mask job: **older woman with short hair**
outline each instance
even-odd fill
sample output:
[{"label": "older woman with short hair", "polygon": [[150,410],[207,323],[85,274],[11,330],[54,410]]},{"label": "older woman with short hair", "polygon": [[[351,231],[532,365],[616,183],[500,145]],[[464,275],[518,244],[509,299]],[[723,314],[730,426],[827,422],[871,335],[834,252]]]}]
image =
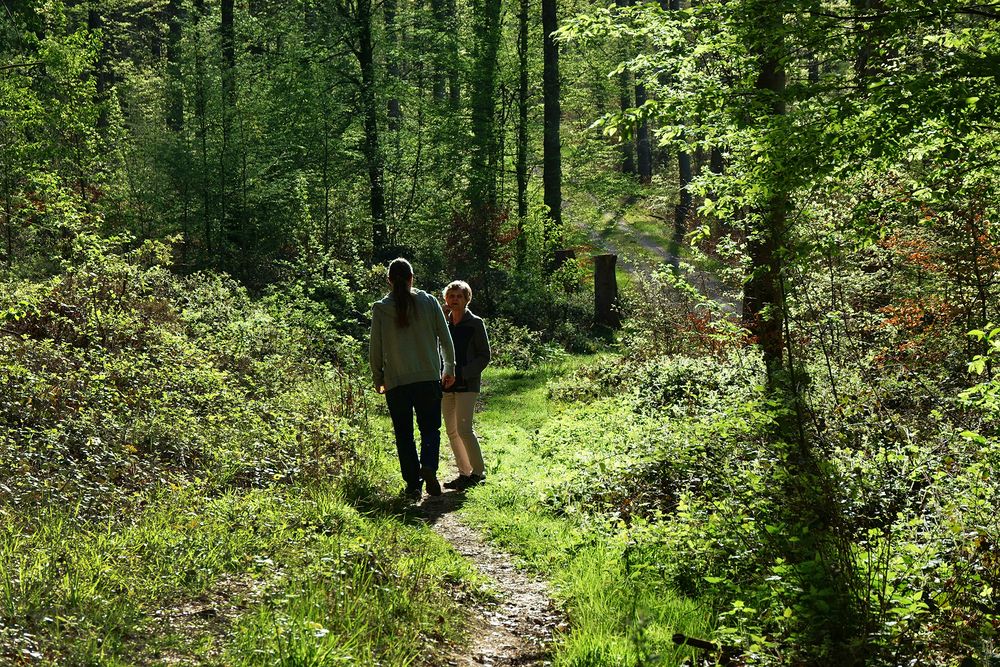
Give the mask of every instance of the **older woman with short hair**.
[{"label": "older woman with short hair", "polygon": [[482,372],[490,362],[491,352],[484,321],[467,309],[472,297],[472,290],[466,282],[457,280],[448,284],[443,290],[448,326],[455,349],[455,382],[443,391],[442,412],[459,476],[443,485],[447,488],[462,490],[477,485],[485,479],[485,468],[478,437],[473,428],[473,420],[475,404],[480,392]]}]

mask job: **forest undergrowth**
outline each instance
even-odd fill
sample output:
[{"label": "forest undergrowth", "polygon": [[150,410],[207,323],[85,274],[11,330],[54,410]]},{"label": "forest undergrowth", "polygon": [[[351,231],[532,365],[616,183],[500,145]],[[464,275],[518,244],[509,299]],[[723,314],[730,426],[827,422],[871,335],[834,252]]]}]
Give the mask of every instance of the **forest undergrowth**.
[{"label": "forest undergrowth", "polygon": [[[964,378],[960,372],[931,381],[912,372],[922,355],[945,349],[934,337],[913,334],[942,323],[926,319],[906,331],[885,322],[898,322],[896,309],[883,310],[886,320],[848,323],[838,348],[800,361],[804,377],[798,416],[768,394],[764,363],[723,310],[667,271],[635,279],[623,304],[632,314],[621,337],[621,351],[549,366],[495,372],[485,392],[481,431],[494,461],[490,484],[472,493],[462,512],[495,540],[551,579],[571,621],[555,658],[558,665],[682,664],[692,649],[675,647],[674,634],[710,640],[715,647],[695,659],[734,665],[807,664],[811,665],[996,664],[998,619],[995,602],[1000,573],[996,552],[1000,529],[994,509],[1000,496],[995,474],[1000,454],[993,432],[996,386],[977,375],[993,356],[976,356]],[[805,466],[798,441],[774,442],[775,425],[796,418],[815,458]],[[976,340],[996,340],[998,330],[978,331],[949,351],[975,350]],[[808,336],[810,311],[799,311],[794,337]],[[871,283],[844,299],[871,297]],[[892,258],[896,250],[886,243],[881,258]]]},{"label": "forest undergrowth", "polygon": [[0,662],[7,664],[281,664],[431,664],[462,632],[461,600],[482,595],[479,576],[423,525],[407,518],[406,506],[381,484],[392,464],[372,442],[366,383],[353,365],[357,346],[344,323],[333,329],[315,300],[251,296],[228,278],[203,273],[182,277],[168,272],[169,248],[152,242],[130,251],[93,237],[58,276],[39,281],[9,281],[0,292],[3,395],[0,440]]}]

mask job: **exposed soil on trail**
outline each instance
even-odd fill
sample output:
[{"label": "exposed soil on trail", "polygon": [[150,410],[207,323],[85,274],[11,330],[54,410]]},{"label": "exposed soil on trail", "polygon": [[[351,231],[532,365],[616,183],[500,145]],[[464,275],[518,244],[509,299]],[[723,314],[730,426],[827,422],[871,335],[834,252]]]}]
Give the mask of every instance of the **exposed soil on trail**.
[{"label": "exposed soil on trail", "polygon": [[445,663],[452,666],[531,667],[551,664],[550,655],[554,633],[564,627],[562,615],[553,606],[545,582],[531,576],[515,566],[511,556],[487,544],[478,533],[461,522],[455,513],[464,500],[464,494],[446,491],[441,497],[425,497],[419,508],[429,525],[492,582],[497,601],[492,603],[477,603],[471,611],[472,625],[467,645],[455,647]]}]

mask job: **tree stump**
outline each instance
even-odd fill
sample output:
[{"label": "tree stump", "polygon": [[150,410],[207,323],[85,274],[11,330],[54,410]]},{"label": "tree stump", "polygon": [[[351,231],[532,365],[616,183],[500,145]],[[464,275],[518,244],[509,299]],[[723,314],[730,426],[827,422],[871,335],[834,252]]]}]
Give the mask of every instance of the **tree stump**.
[{"label": "tree stump", "polygon": [[615,267],[618,256],[612,253],[594,256],[594,266],[595,323],[615,328],[620,327],[620,315],[618,311],[618,291]]}]

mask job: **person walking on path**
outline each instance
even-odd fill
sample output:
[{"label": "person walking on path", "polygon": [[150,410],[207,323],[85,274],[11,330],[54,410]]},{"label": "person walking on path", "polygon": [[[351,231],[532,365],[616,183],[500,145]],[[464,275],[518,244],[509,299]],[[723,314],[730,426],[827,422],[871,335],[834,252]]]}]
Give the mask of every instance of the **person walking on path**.
[{"label": "person walking on path", "polygon": [[[413,289],[414,274],[410,262],[398,257],[389,264],[387,276],[392,292],[373,305],[369,358],[376,390],[385,396],[393,427],[401,473],[405,483],[404,493],[411,498],[420,498],[423,483],[430,495],[441,495],[441,488],[436,476],[439,461],[442,387],[449,388],[454,382],[455,351],[441,307],[434,296],[423,291]],[[413,423],[414,413],[421,438],[420,455],[417,454]]]},{"label": "person walking on path", "polygon": [[478,437],[473,428],[474,407],[481,389],[481,375],[492,357],[484,321],[467,309],[473,295],[470,287],[465,281],[453,281],[442,291],[448,313],[448,327],[456,350],[456,381],[444,390],[442,409],[447,433],[459,473],[458,477],[444,484],[446,488],[461,490],[477,485],[485,479],[485,468]]}]

